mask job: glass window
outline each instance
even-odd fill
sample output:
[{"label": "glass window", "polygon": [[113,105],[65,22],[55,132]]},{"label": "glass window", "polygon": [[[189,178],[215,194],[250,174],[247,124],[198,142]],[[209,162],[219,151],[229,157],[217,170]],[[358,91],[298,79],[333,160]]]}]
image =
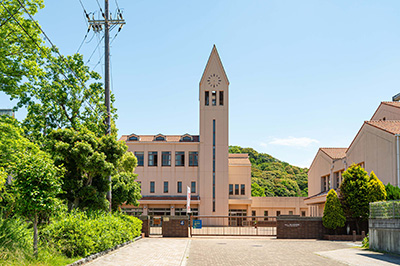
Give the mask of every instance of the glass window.
[{"label": "glass window", "polygon": [[148,157],[148,166],[157,166],[158,164],[158,153],[156,152],[149,152]]},{"label": "glass window", "polygon": [[[252,211],[252,216],[255,216],[256,216],[256,211]],[[255,221],[257,219],[254,217],[252,219],[252,221]]]},{"label": "glass window", "polygon": [[[268,215],[268,211],[264,211],[264,216],[269,216]],[[267,219],[269,218],[265,217],[264,220],[269,220]]]},{"label": "glass window", "polygon": [[208,106],[209,106],[209,91],[205,91],[205,105]]},{"label": "glass window", "polygon": [[156,182],[152,181],[150,183],[150,193],[155,193],[155,183]]},{"label": "glass window", "polygon": [[241,184],[241,195],[245,195],[245,184]]},{"label": "glass window", "polygon": [[171,152],[162,152],[162,166],[171,166]]},{"label": "glass window", "polygon": [[130,136],[128,140],[133,141],[138,141],[139,140],[138,137],[134,136],[131,137]]},{"label": "glass window", "polygon": [[198,152],[189,152],[189,166],[198,166]]},{"label": "glass window", "polygon": [[281,212],[282,211],[276,211],[276,216],[280,216]]},{"label": "glass window", "polygon": [[293,211],[289,211],[289,215],[293,215]]},{"label": "glass window", "polygon": [[137,159],[138,166],[144,166],[144,152],[138,152],[140,151],[136,152],[135,151],[135,155]]},{"label": "glass window", "polygon": [[222,106],[223,106],[223,91],[220,91],[219,94],[219,105]]},{"label": "glass window", "polygon": [[164,193],[168,193],[168,182],[166,181],[164,181]]},{"label": "glass window", "polygon": [[305,211],[301,211],[301,216],[306,216],[306,212]]},{"label": "glass window", "polygon": [[177,193],[182,193],[182,183],[183,182],[179,181],[177,183]]},{"label": "glass window", "polygon": [[191,182],[191,193],[196,193],[196,182],[192,181],[194,182]]},{"label": "glass window", "polygon": [[215,106],[216,106],[216,100],[217,102],[216,98],[217,92],[216,91],[212,91],[212,105]]},{"label": "glass window", "polygon": [[235,184],[235,195],[239,195],[239,184]]},{"label": "glass window", "polygon": [[176,161],[175,165],[178,166],[184,166],[184,154],[186,153],[182,152],[176,152],[175,157],[175,161]]},{"label": "glass window", "polygon": [[154,139],[157,141],[165,141],[165,137],[161,136],[159,136]]},{"label": "glass window", "polygon": [[233,195],[233,184],[229,184],[229,195]]}]

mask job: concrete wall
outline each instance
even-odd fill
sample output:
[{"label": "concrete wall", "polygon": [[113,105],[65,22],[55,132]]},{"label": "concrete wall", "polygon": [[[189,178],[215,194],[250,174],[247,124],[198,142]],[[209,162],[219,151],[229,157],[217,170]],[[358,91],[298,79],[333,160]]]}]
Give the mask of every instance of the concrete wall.
[{"label": "concrete wall", "polygon": [[370,248],[373,249],[400,254],[400,219],[369,219],[369,238]]},{"label": "concrete wall", "polygon": [[251,210],[256,212],[256,216],[264,216],[264,211],[268,211],[268,216],[276,216],[279,210],[281,215],[289,215],[291,211],[293,215],[301,215],[301,212],[304,211],[307,217],[309,215],[308,208],[304,201],[305,197],[252,197]]}]

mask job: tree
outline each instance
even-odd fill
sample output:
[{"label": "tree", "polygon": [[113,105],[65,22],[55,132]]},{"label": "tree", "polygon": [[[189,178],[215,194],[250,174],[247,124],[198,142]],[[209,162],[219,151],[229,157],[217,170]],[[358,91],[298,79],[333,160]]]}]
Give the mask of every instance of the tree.
[{"label": "tree", "polygon": [[34,251],[34,255],[37,256],[38,250],[37,244],[38,244],[38,227],[39,216],[51,213],[57,205],[57,196],[61,191],[61,181],[62,171],[58,168],[54,166],[54,163],[51,159],[48,154],[41,151],[37,153],[20,154],[20,158],[12,168],[13,178],[14,176],[13,186],[16,196],[16,211],[21,215],[29,220],[33,223],[34,233],[33,245]]},{"label": "tree", "polygon": [[251,186],[251,196],[254,197],[265,197],[264,191],[265,190],[256,183],[252,183]]},{"label": "tree", "polygon": [[336,190],[331,189],[328,193],[327,198],[324,209],[323,218],[322,217],[323,223],[323,225],[327,228],[335,230],[335,234],[336,233],[336,229],[344,226],[345,224],[346,219],[341,205],[336,192],[334,191]]},{"label": "tree", "polygon": [[357,232],[359,233],[359,226],[360,222],[367,219],[369,214],[369,203],[368,182],[369,180],[368,173],[361,167],[359,165],[353,164],[342,174],[343,178],[343,182],[340,186],[340,200],[346,217],[355,219],[357,228]]},{"label": "tree", "polygon": [[399,200],[400,198],[400,188],[394,186],[389,183],[385,186],[385,189],[387,193],[387,200]]},{"label": "tree", "polygon": [[0,203],[2,200],[1,193],[4,188],[4,184],[5,184],[7,178],[7,174],[1,166],[0,168]]},{"label": "tree", "polygon": [[135,182],[137,176],[134,172],[137,165],[137,159],[132,152],[126,152],[123,156],[119,162],[117,166],[116,173],[112,178],[112,209],[117,210],[123,203],[136,206],[140,205],[138,200],[141,198],[141,190],[139,182]]},{"label": "tree", "polygon": [[68,204],[68,209],[70,212],[73,208],[88,209],[98,209],[107,210],[109,202],[106,199],[106,194],[109,189],[109,183],[108,178],[113,172],[117,163],[126,151],[127,147],[125,143],[117,141],[115,135],[102,136],[101,138],[96,137],[94,133],[84,128],[79,131],[72,129],[62,129],[54,131],[48,135],[49,140],[46,144],[47,148],[52,155],[56,165],[66,169],[63,179],[62,189],[67,193],[61,194],[62,198],[67,200]]},{"label": "tree", "polygon": [[383,184],[377,177],[373,171],[371,171],[370,178],[368,183],[369,201],[371,202],[382,201],[386,200],[387,195],[385,187]]}]

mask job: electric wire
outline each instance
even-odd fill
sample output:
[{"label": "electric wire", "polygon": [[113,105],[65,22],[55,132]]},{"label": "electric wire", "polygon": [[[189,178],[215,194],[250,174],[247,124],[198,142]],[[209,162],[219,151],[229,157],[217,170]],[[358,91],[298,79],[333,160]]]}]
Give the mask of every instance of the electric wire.
[{"label": "electric wire", "polygon": [[[11,15],[10,17],[8,17],[6,21],[0,25],[0,28],[8,22],[12,17]],[[19,7],[13,15],[16,15],[19,11],[21,7]]]},{"label": "electric wire", "polygon": [[[44,53],[46,52],[43,49],[36,41],[26,30],[10,11],[1,1],[0,3],[18,25],[33,42],[39,49],[41,51]],[[58,64],[52,61],[49,61],[53,64],[57,66],[62,70],[61,73],[65,78],[67,80],[69,80],[63,71],[63,68]],[[22,8],[26,11],[33,21],[37,24],[29,13],[19,0],[17,0],[20,4]],[[98,117],[101,118],[98,114],[96,110],[85,100],[91,110],[95,112]],[[55,48],[54,44],[50,41],[43,31],[39,25],[39,29],[41,30],[52,45]],[[56,49],[55,49],[58,54],[59,54],[61,59],[65,62],[65,60]],[[67,65],[69,69],[73,74],[74,72],[69,66],[67,62]],[[83,83],[83,86],[86,90],[86,87]],[[78,77],[77,79],[81,81]]]}]

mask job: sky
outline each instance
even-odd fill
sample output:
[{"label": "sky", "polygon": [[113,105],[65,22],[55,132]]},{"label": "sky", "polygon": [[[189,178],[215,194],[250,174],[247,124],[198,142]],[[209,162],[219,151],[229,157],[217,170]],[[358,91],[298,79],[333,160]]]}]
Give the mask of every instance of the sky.
[{"label": "sky", "polygon": [[[198,96],[199,82],[212,48],[215,43],[230,82],[229,109],[229,144],[250,147],[297,166],[309,167],[319,147],[348,147],[365,120],[369,120],[381,101],[390,101],[393,95],[400,93],[400,1],[337,0],[238,1],[178,1],[110,0],[110,11],[115,14],[117,3],[123,12],[126,24],[111,44],[112,91],[115,95],[118,112],[117,126],[120,136],[124,134],[199,134],[199,115]],[[45,7],[35,17],[51,40],[64,55],[76,54],[88,28],[79,0],[45,0]],[[102,35],[90,32],[79,51],[90,67],[104,75],[103,42],[95,49]],[[87,12],[99,12],[99,6],[96,0],[81,0]],[[4,94],[0,94],[0,108],[12,108],[14,103]],[[22,120],[27,113],[23,110],[16,112],[16,118]],[[104,11],[104,0],[98,0],[101,6]],[[115,29],[110,35],[111,40],[115,35]]]}]

